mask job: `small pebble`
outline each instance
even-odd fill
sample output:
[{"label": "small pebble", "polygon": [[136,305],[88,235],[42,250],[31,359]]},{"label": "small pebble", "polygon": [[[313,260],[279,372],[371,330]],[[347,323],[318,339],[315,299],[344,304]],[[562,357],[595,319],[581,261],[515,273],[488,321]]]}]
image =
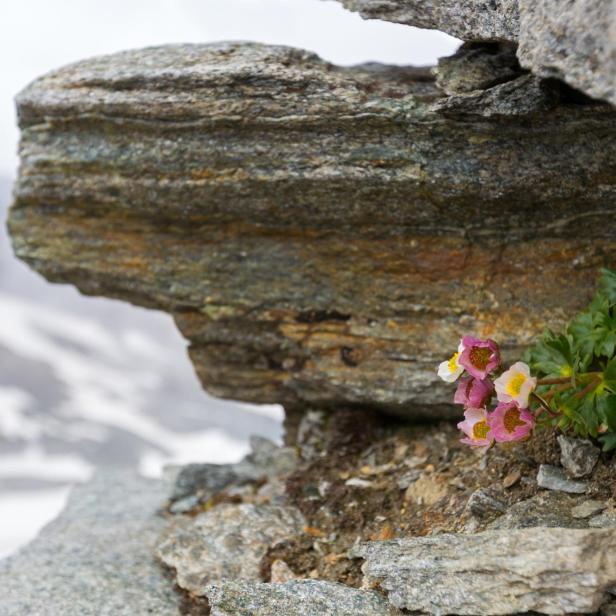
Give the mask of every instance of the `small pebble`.
[{"label": "small pebble", "polygon": [[356,477],[348,479],[344,484],[351,487],[364,488],[369,488],[373,486],[372,482]]},{"label": "small pebble", "polygon": [[588,476],[593,470],[597,463],[601,451],[589,440],[568,437],[561,435],[557,438],[561,451],[561,463],[570,477],[577,478]]},{"label": "small pebble", "polygon": [[537,482],[538,486],[547,489],[580,494],[586,492],[588,486],[588,482],[573,480],[568,478],[565,472],[562,468],[545,464],[541,464],[537,476]]},{"label": "small pebble", "polygon": [[516,469],[508,473],[503,480],[503,487],[507,489],[515,485],[520,479],[521,475],[520,471]]}]

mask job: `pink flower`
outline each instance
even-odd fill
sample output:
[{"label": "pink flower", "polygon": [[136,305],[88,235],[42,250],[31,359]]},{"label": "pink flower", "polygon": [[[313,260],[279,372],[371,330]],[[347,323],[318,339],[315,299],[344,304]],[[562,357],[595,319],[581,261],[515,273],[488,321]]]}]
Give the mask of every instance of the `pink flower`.
[{"label": "pink flower", "polygon": [[497,343],[490,339],[482,340],[469,336],[465,336],[462,341],[463,350],[458,360],[460,365],[464,367],[471,376],[481,380],[485,379],[487,375],[499,366],[500,362],[500,352]]},{"label": "pink flower", "polygon": [[472,408],[483,408],[489,403],[494,391],[494,385],[490,379],[479,380],[469,376],[462,378],[458,386],[454,396],[454,402]]},{"label": "pink flower", "polygon": [[528,365],[522,362],[517,362],[495,380],[495,386],[499,402],[516,402],[520,408],[524,408],[528,407],[529,394],[536,388],[537,380],[530,375],[530,370]]},{"label": "pink flower", "polygon": [[467,435],[467,438],[461,439],[461,442],[469,445],[473,447],[488,449],[494,441],[488,421],[488,414],[485,409],[467,408],[464,413],[465,420],[457,424],[457,427]]},{"label": "pink flower", "polygon": [[535,419],[528,409],[519,407],[514,401],[506,403],[504,402],[499,403],[493,412],[489,415],[488,422],[492,435],[497,442],[517,441],[528,437],[535,424]]}]

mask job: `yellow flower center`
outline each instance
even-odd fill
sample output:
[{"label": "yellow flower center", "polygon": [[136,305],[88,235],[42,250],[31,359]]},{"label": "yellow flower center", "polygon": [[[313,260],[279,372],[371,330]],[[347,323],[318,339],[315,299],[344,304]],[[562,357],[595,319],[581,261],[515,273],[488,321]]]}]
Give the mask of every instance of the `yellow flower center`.
[{"label": "yellow flower center", "polygon": [[454,373],[458,368],[458,360],[457,362],[460,353],[456,352],[450,359],[448,363],[448,368],[451,373]]},{"label": "yellow flower center", "polygon": [[522,387],[526,380],[525,374],[521,373],[517,373],[512,377],[507,385],[507,393],[514,397],[519,395]]},{"label": "yellow flower center", "polygon": [[472,347],[470,351],[469,356],[470,360],[474,367],[480,370],[484,370],[487,366],[490,360],[492,354],[492,350],[487,347]]},{"label": "yellow flower center", "polygon": [[489,431],[489,427],[486,421],[484,420],[478,422],[473,425],[472,431],[473,439],[478,440],[485,439]]},{"label": "yellow flower center", "polygon": [[518,426],[524,426],[525,422],[521,421],[520,416],[520,412],[518,408],[513,407],[505,412],[503,419],[503,424],[505,428],[509,433],[513,433]]}]

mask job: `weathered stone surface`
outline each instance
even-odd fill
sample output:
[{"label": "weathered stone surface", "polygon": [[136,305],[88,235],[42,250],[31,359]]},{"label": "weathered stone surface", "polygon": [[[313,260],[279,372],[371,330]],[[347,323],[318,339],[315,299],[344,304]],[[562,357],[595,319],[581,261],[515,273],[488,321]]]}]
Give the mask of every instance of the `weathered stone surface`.
[{"label": "weathered stone surface", "polygon": [[435,28],[467,41],[507,41],[519,44],[517,54],[523,67],[532,70],[537,76],[562,79],[570,85],[591,97],[616,103],[616,2],[612,0],[578,0],[574,2],[554,0],[340,0],[345,7],[358,12],[365,18],[378,19],[427,28]]},{"label": "weathered stone surface", "polygon": [[366,19],[378,19],[425,28],[441,30],[464,40],[485,40],[489,41],[504,40],[517,40],[519,25],[519,17],[518,0],[340,0],[346,8],[358,12]]},{"label": "weathered stone surface", "polygon": [[180,616],[179,597],[163,574],[152,553],[152,546],[165,524],[164,518],[155,515],[166,495],[167,486],[161,482],[139,478],[130,473],[107,471],[98,475],[89,483],[74,489],[64,512],[44,529],[37,539],[14,556],[0,562],[0,613],[4,616],[133,616],[145,614],[153,616]]},{"label": "weathered stone surface", "polygon": [[202,596],[204,587],[207,583],[230,579],[260,581],[260,562],[269,547],[302,530],[304,523],[301,514],[293,508],[263,505],[241,504],[221,504],[193,518],[187,517],[175,518],[163,534],[156,548],[157,557],[167,566],[175,570],[178,585],[196,596]]},{"label": "weathered stone surface", "polygon": [[559,0],[520,0],[520,37],[518,53],[521,64],[539,76],[563,79],[572,86],[592,97],[616,103],[616,2],[612,0],[578,0],[574,2],[563,2]]},{"label": "weathered stone surface", "polygon": [[616,530],[531,528],[522,530],[489,531],[473,535],[458,535],[444,534],[428,537],[364,543],[355,549],[355,555],[367,559],[362,568],[367,584],[378,583],[387,592],[389,601],[399,608],[435,614],[512,614],[530,611],[551,614],[596,612],[607,599],[607,591],[616,581]]},{"label": "weathered stone surface", "polygon": [[[450,414],[451,389],[438,382],[434,370],[464,332],[497,336],[512,359],[545,326],[557,328],[588,300],[599,265],[615,266],[616,114],[608,107],[562,104],[545,113],[489,116],[435,111],[434,104],[443,98],[425,70],[371,66],[342,69],[326,64],[311,54],[286,48],[237,43],[154,48],[80,62],[37,80],[19,96],[22,165],[9,225],[17,254],[51,280],[76,284],[85,293],[106,295],[169,311],[191,344],[190,353],[204,386],[215,395],[257,402],[278,402],[287,405],[371,405],[410,416]],[[483,91],[499,102],[498,90],[508,83]],[[575,294],[561,286],[565,277]]]},{"label": "weathered stone surface", "polygon": [[295,449],[291,447],[280,447],[268,439],[252,435],[250,440],[252,452],[237,464],[220,464],[198,463],[181,466],[174,480],[170,499],[172,503],[169,510],[173,513],[183,513],[200,504],[205,504],[223,490],[232,486],[236,487],[266,479],[272,479],[289,474],[295,469],[298,459]]},{"label": "weathered stone surface", "polygon": [[540,487],[552,490],[556,490],[564,492],[580,494],[586,492],[588,486],[587,482],[569,479],[562,468],[546,464],[541,464],[537,476],[537,483]]},{"label": "weathered stone surface", "polygon": [[436,70],[436,85],[447,94],[452,95],[471,92],[475,90],[485,90],[505,82],[515,79],[524,73],[519,64],[516,54],[516,46],[509,44],[465,44],[454,54],[447,57],[439,58]]},{"label": "weathered stone surface", "polygon": [[210,585],[205,589],[211,608],[211,616],[323,616],[327,615],[344,616],[395,616],[400,613],[376,592],[360,590],[340,584],[317,580],[299,580],[280,584],[241,582],[236,581]]},{"label": "weathered stone surface", "polygon": [[600,501],[592,500],[588,500],[573,508],[571,513],[574,518],[583,519],[587,518],[603,511],[607,508],[607,503]]},{"label": "weathered stone surface", "polygon": [[567,437],[563,435],[559,435],[557,440],[561,450],[561,463],[570,477],[579,478],[587,476],[591,474],[599,459],[600,451],[591,441],[584,439]]},{"label": "weathered stone surface", "polygon": [[514,504],[501,516],[489,524],[488,529],[493,530],[500,530],[521,528],[540,527],[583,528],[587,526],[586,520],[578,519],[574,516],[575,502],[571,496],[561,492],[546,491]]}]

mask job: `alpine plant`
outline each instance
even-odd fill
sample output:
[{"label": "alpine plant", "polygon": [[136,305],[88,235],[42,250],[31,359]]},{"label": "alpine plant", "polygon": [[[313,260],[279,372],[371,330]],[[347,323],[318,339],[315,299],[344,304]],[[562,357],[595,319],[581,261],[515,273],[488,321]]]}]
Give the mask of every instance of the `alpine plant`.
[{"label": "alpine plant", "polygon": [[547,328],[522,359],[504,369],[499,346],[494,340],[464,335],[455,353],[438,366],[438,376],[448,383],[458,382],[453,401],[463,407],[464,420],[457,425],[464,435],[462,442],[472,447],[486,450],[494,444],[528,439],[537,428],[553,426],[565,433],[598,439],[606,452],[616,447],[616,272],[604,268],[599,283],[599,289],[589,306],[575,317],[562,333],[556,334]]}]

